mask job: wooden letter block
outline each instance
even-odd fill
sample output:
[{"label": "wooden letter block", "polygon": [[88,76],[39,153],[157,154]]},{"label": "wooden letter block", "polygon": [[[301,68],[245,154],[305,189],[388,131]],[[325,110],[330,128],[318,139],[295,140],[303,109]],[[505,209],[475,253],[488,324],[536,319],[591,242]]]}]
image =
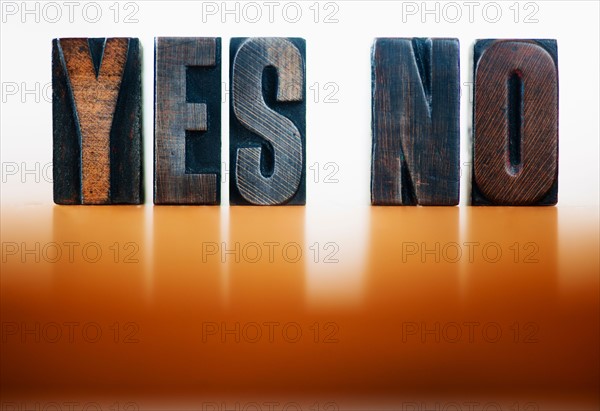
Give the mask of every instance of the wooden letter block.
[{"label": "wooden letter block", "polygon": [[221,137],[221,81],[220,38],[168,38],[160,37],[155,39],[155,118],[154,127],[155,135],[154,204],[162,204],[215,205],[220,203]]},{"label": "wooden letter block", "polygon": [[459,147],[460,143],[459,122],[460,95],[459,84],[459,44],[458,39],[380,38],[375,40],[372,55],[372,158],[371,199],[373,205],[438,205],[449,206],[458,204],[460,180],[459,163]]},{"label": "wooden letter block", "polygon": [[473,156],[472,205],[553,205],[557,203],[558,181],[558,88],[557,45],[555,40],[481,40],[476,43],[474,51],[474,79]]},{"label": "wooden letter block", "polygon": [[53,40],[52,69],[53,93],[53,162],[54,202],[58,204],[139,204],[143,202],[141,106],[141,69],[139,40],[134,38],[65,38]]},{"label": "wooden letter block", "polygon": [[232,63],[230,73],[232,89],[230,124],[230,161],[233,177],[230,181],[230,204],[277,205],[287,204],[294,205],[305,204],[306,155],[305,114],[305,40],[297,38],[234,38],[231,42],[230,54]]}]

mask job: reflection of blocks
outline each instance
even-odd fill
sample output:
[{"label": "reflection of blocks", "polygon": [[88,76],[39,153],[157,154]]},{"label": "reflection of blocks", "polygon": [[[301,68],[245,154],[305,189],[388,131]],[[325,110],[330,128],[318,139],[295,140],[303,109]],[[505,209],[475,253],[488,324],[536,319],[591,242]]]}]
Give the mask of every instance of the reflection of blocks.
[{"label": "reflection of blocks", "polygon": [[553,205],[557,203],[558,193],[558,88],[557,45],[555,40],[478,40],[474,50],[474,80],[472,205]]},{"label": "reflection of blocks", "polygon": [[221,77],[220,38],[159,38],[155,39],[155,65],[156,69],[155,96],[155,182],[154,204],[220,204],[221,126]]},{"label": "reflection of blocks", "polygon": [[54,201],[58,204],[138,204],[143,203],[142,158],[140,50],[139,40],[131,38],[87,39],[83,38],[53,39],[53,127]]}]

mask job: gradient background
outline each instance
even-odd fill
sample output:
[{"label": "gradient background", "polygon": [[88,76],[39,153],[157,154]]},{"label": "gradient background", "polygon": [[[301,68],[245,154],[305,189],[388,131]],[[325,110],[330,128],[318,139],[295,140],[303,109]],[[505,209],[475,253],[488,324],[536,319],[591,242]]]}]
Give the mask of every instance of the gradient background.
[{"label": "gradient background", "polygon": [[[464,14],[456,23],[453,9],[445,2],[297,2],[303,16],[294,24],[281,15],[288,2],[278,2],[271,24],[266,4],[257,2],[264,16],[254,24],[255,11],[239,2],[239,16],[203,15],[202,2],[96,2],[102,14],[95,24],[89,2],[80,2],[70,23],[65,3],[57,2],[64,15],[56,23],[54,10],[44,2],[2,2],[1,51],[2,112],[0,121],[2,176],[1,194],[0,357],[0,409],[5,410],[135,410],[176,409],[227,410],[297,410],[395,409],[406,410],[598,410],[600,378],[598,101],[599,5],[595,2],[479,2],[470,21],[466,2],[455,2]],[[307,40],[307,207],[236,207],[60,207],[52,205],[51,158],[51,38],[75,36],[136,36],[144,48],[144,129],[147,198],[152,198],[153,37],[164,36],[223,36],[223,162],[228,159],[228,45],[232,36],[300,36]],[[369,207],[370,145],[370,47],[374,36],[458,37],[461,43],[461,206],[451,208]],[[469,189],[472,49],[475,38],[554,38],[558,39],[560,84],[560,141],[559,206],[545,208],[467,207]],[[223,164],[224,188],[228,186],[228,164]],[[7,14],[8,3],[15,3],[19,13]],[[25,6],[40,12],[27,15],[20,14]],[[439,17],[421,12],[438,8]],[[497,23],[491,8],[502,10]],[[417,15],[402,14],[414,5]],[[327,15],[339,21],[323,23]],[[138,22],[125,23],[127,14]]]}]

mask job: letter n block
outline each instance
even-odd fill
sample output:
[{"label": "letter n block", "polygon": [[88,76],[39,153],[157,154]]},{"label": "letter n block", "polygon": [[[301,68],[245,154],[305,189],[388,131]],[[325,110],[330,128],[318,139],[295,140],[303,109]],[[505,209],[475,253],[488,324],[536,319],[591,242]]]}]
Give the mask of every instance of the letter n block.
[{"label": "letter n block", "polygon": [[459,163],[459,121],[460,117],[459,62],[459,43],[457,39],[435,38],[377,38],[374,44],[372,54],[372,159],[371,198],[373,205],[433,205],[450,206],[458,204],[460,180]]},{"label": "letter n block", "polygon": [[53,162],[54,202],[58,204],[138,204],[143,203],[141,101],[141,69],[139,40],[134,38],[64,38],[53,40],[52,63],[53,109]]}]

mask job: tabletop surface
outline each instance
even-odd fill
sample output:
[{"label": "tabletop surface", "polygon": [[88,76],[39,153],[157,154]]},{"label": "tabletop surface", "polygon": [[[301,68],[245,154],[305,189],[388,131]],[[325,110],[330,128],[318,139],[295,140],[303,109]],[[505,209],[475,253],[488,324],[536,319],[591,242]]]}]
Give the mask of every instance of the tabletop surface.
[{"label": "tabletop surface", "polygon": [[180,409],[313,409],[507,409],[516,410],[598,408],[599,356],[599,240],[597,207],[443,207],[373,207],[316,209],[309,207],[261,207],[58,206],[38,204],[22,207],[2,206],[2,272],[0,283],[2,333],[1,392],[4,403],[32,407],[55,403],[95,404],[110,409]]}]

